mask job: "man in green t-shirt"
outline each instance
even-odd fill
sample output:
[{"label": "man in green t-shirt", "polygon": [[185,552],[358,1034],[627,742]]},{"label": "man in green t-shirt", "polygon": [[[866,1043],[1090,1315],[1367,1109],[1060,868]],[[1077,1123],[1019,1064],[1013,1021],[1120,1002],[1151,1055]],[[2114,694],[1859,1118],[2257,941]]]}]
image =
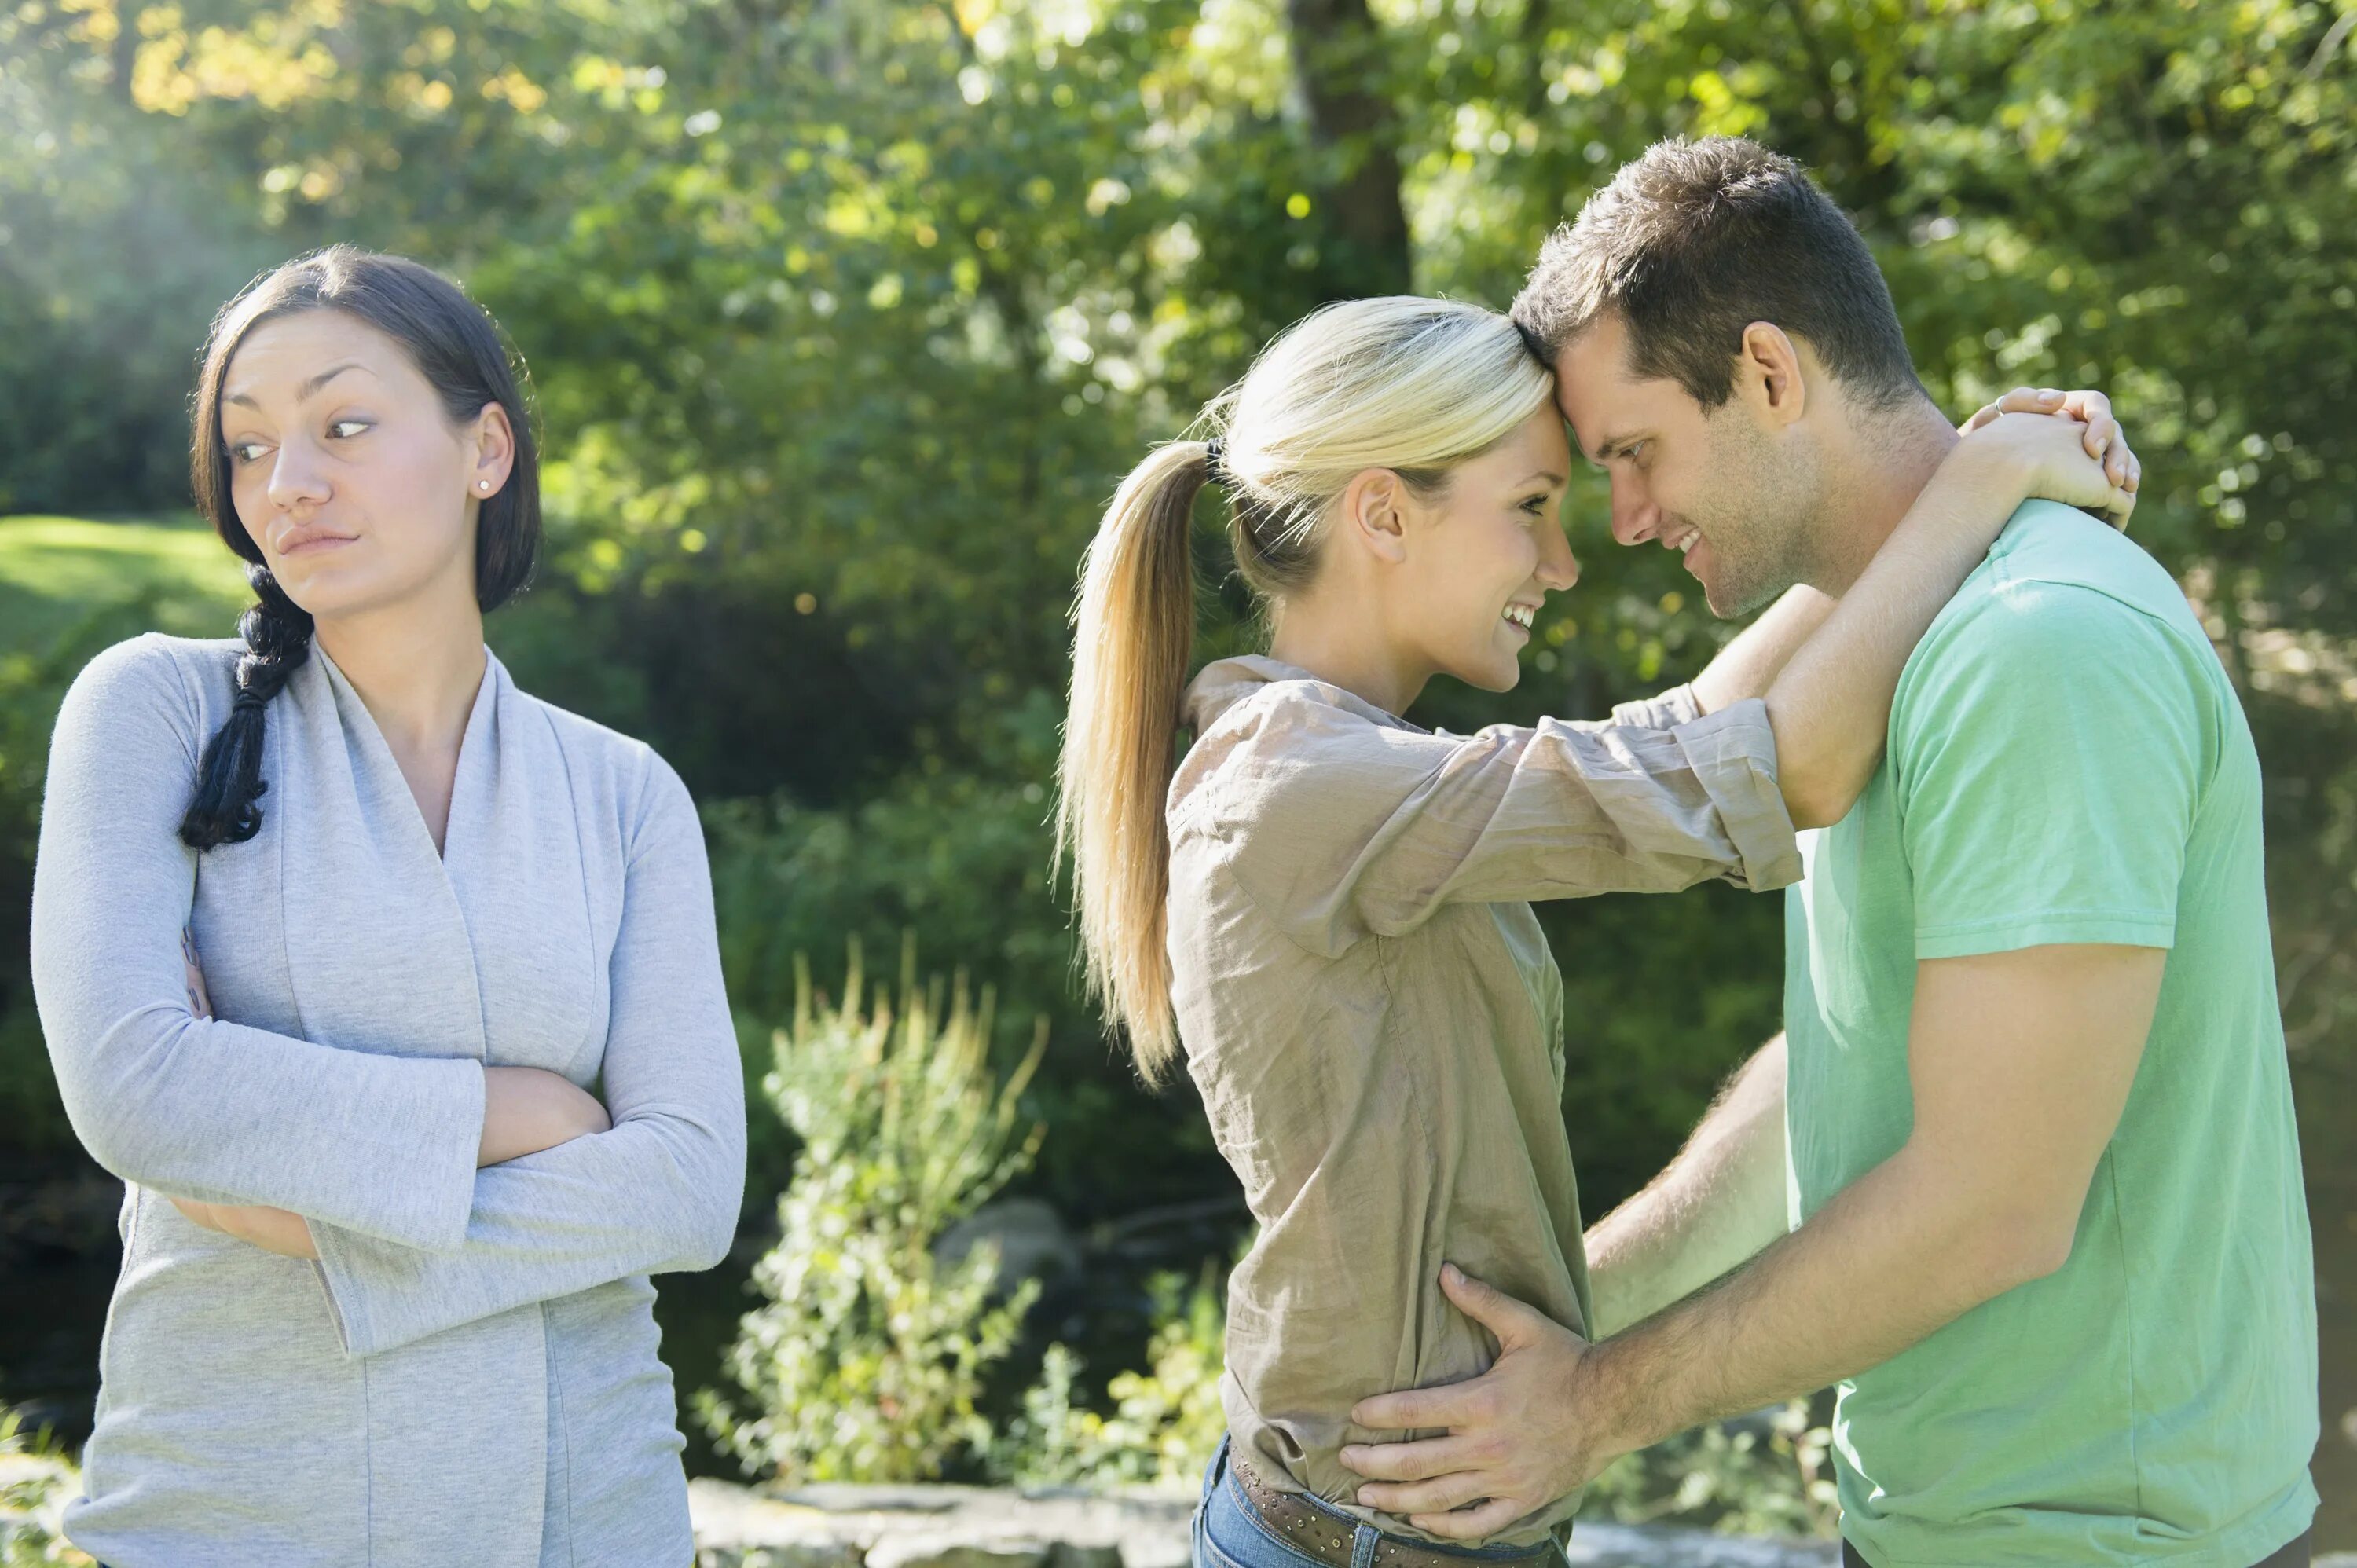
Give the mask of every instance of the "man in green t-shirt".
[{"label": "man in green t-shirt", "polygon": [[[1884,762],[1845,818],[1804,840],[1805,881],[1788,895],[1786,1030],[1736,1077],[1674,1165],[1587,1236],[1599,1341],[1595,1345],[1449,1270],[1443,1288],[1500,1337],[1497,1365],[1468,1384],[1370,1398],[1354,1413],[1370,1429],[1448,1428],[1448,1437],[1344,1449],[1368,1505],[1403,1512],[1433,1534],[1475,1539],[1584,1483],[1612,1458],[1691,1425],[1836,1384],[1834,1442],[1848,1560],[1879,1568],[2104,1563],[2233,1568],[2306,1563],[2319,1420],[2312,1255],[2264,905],[2259,767],[2237,698],[2178,586],[2148,556],[2084,513],[2041,501],[2025,506],[1912,653],[1895,693]],[[1866,565],[1957,438],[1918,384],[1881,276],[1850,225],[1792,162],[1738,139],[1662,145],[1625,169],[1545,249],[1514,314],[1552,364],[1579,445],[1611,475],[1615,537],[1679,548],[1717,614],[1821,617]]]}]

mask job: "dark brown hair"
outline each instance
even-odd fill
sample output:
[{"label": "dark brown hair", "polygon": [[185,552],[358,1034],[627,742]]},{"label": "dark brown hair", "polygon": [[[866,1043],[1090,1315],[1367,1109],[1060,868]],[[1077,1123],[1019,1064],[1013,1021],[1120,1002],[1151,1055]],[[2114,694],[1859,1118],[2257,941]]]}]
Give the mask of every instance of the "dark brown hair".
[{"label": "dark brown hair", "polygon": [[522,368],[490,316],[454,283],[414,261],[339,245],[295,259],[259,277],[222,307],[211,325],[192,403],[190,464],[196,505],[228,547],[243,560],[257,599],[238,622],[248,650],[237,660],[232,714],[207,746],[180,837],[198,850],[252,839],[262,823],[256,800],[268,787],[260,775],[266,705],[309,655],[313,620],[277,584],[261,550],[236,514],[220,413],[223,379],[246,334],[264,322],[314,309],[339,310],[381,331],[399,343],[436,393],[453,424],[471,420],[491,402],[505,409],[514,435],[511,471],[502,488],[479,504],[475,555],[476,594],[483,610],[497,608],[530,581],[541,528],[536,452]]},{"label": "dark brown hair", "polygon": [[1607,311],[1621,317],[1629,334],[1630,371],[1641,377],[1674,379],[1706,409],[1716,409],[1730,397],[1743,330],[1756,320],[1771,323],[1809,345],[1852,394],[1878,408],[1922,393],[1888,289],[1872,255],[1850,221],[1793,160],[1746,139],[1663,140],[1626,166],[1546,242],[1511,313],[1536,352],[1552,366],[1566,345]]}]

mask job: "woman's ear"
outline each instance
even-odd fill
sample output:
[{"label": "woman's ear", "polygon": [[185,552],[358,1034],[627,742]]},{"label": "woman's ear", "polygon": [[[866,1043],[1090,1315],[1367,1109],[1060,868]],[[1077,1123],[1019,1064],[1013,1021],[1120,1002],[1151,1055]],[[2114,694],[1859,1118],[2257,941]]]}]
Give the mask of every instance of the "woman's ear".
[{"label": "woman's ear", "polygon": [[515,450],[514,432],[505,407],[495,401],[486,404],[472,424],[470,440],[473,459],[467,475],[468,493],[479,500],[500,492],[512,470]]},{"label": "woman's ear", "polygon": [[1406,556],[1407,498],[1405,483],[1391,469],[1371,468],[1357,474],[1344,489],[1335,527],[1376,560],[1390,564],[1401,564]]}]

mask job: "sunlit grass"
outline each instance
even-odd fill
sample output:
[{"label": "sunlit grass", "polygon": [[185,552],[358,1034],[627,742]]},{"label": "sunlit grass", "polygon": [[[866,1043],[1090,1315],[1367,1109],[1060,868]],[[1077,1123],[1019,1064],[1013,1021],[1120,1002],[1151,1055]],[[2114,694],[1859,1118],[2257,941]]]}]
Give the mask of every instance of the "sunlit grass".
[{"label": "sunlit grass", "polygon": [[27,514],[0,519],[0,650],[45,649],[72,625],[102,607],[152,598],[157,627],[180,635],[232,636],[235,616],[250,597],[238,563],[210,531],[189,517],[116,521]]}]

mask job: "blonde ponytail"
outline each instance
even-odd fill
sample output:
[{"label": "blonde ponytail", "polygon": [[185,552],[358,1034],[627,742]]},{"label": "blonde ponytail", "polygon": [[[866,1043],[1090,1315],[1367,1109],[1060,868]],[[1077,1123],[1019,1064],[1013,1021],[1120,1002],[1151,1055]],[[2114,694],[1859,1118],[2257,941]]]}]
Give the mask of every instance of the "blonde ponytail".
[{"label": "blonde ponytail", "polygon": [[[1142,1076],[1161,1083],[1178,1047],[1166,942],[1169,860],[1165,809],[1195,626],[1190,513],[1211,471],[1206,444],[1189,439],[1157,447],[1120,486],[1086,554],[1073,614],[1077,643],[1058,777],[1056,865],[1071,856],[1087,983],[1114,1026],[1126,1029]],[[1205,423],[1222,431],[1219,480],[1232,508],[1229,531],[1241,575],[1258,596],[1281,602],[1315,580],[1327,513],[1353,476],[1370,467],[1391,467],[1421,488],[1446,484],[1448,470],[1512,434],[1553,397],[1554,381],[1505,316],[1448,300],[1397,296],[1329,305],[1286,330],[1264,349],[1246,376],[1205,410]]]},{"label": "blonde ponytail", "polygon": [[1162,1082],[1178,1044],[1169,999],[1170,975],[1165,943],[1168,858],[1165,802],[1196,625],[1190,534],[1193,502],[1210,475],[1204,443],[1183,441],[1160,446],[1121,485],[1086,555],[1072,617],[1076,636],[1070,702],[1058,774],[1057,861],[1071,854],[1088,985],[1115,1024],[1125,1026],[1140,1072],[1151,1083]]}]

